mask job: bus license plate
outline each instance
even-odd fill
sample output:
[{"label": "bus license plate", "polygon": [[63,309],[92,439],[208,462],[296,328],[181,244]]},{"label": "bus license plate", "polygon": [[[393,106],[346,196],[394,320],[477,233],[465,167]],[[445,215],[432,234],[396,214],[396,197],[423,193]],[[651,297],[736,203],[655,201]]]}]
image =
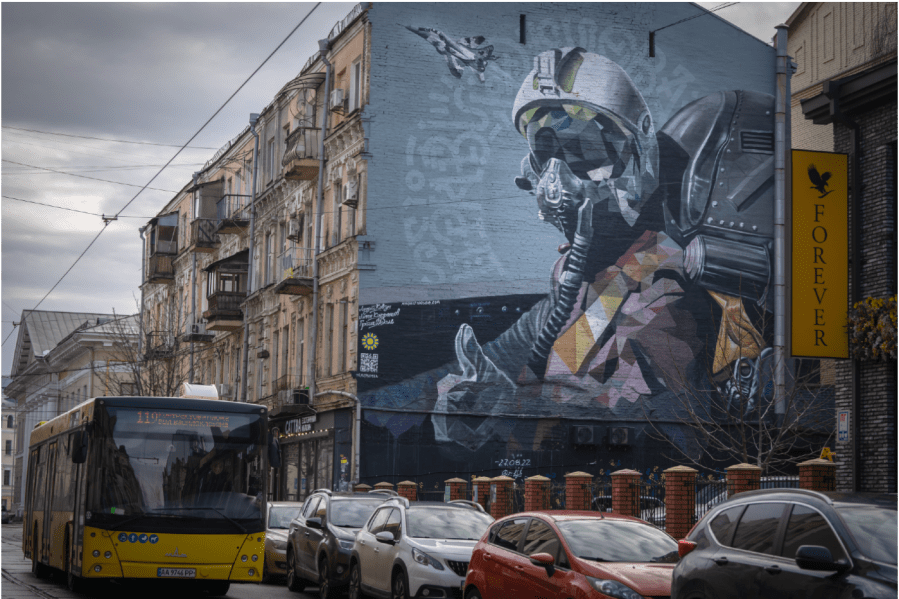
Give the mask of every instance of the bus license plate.
[{"label": "bus license plate", "polygon": [[192,568],[157,568],[157,576],[160,577],[187,578],[196,578],[196,569]]}]

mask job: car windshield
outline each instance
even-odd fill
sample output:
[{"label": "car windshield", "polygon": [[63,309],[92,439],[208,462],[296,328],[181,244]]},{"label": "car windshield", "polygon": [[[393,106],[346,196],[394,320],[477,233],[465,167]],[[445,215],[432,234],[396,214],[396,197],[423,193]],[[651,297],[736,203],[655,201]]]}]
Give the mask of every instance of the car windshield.
[{"label": "car windshield", "polygon": [[329,516],[330,522],[333,526],[348,528],[362,528],[369,519],[375,510],[383,501],[369,500],[344,500],[342,501],[332,501],[331,506],[331,512]]},{"label": "car windshield", "polygon": [[576,556],[583,559],[604,562],[652,562],[673,563],[679,560],[677,542],[667,534],[653,526],[638,522],[621,520],[592,518],[579,520],[563,520],[557,524],[569,546]]},{"label": "car windshield", "polygon": [[288,529],[291,521],[298,516],[302,508],[302,503],[295,506],[272,506],[269,510],[268,528],[273,529]]},{"label": "car windshield", "polygon": [[854,540],[862,554],[873,560],[897,566],[897,510],[876,506],[848,505],[846,506],[837,506],[837,512],[850,531]]},{"label": "car windshield", "polygon": [[493,521],[492,517],[473,510],[436,507],[411,507],[406,511],[408,536],[416,538],[450,539],[457,540],[478,540]]}]

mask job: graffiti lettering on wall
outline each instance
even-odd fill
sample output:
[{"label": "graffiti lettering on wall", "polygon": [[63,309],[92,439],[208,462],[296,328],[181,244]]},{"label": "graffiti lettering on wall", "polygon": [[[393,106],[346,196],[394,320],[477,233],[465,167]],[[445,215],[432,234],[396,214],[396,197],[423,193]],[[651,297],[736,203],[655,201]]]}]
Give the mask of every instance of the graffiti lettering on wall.
[{"label": "graffiti lettering on wall", "polygon": [[[620,64],[584,47],[557,47],[532,56],[530,72],[513,78],[515,57],[489,64],[465,62],[457,53],[484,44],[484,38],[467,38],[470,45],[454,42],[437,29],[405,27],[431,42],[456,76],[435,79],[430,96],[434,121],[418,123],[428,133],[408,135],[405,186],[411,193],[404,207],[436,206],[431,213],[409,212],[402,220],[412,262],[423,286],[468,280],[472,268],[496,287],[506,280],[502,254],[491,245],[499,233],[483,217],[482,204],[474,194],[484,182],[483,166],[494,159],[491,143],[510,127],[518,133],[520,157],[508,165],[509,196],[523,199],[508,209],[535,213],[562,242],[549,274],[550,293],[524,296],[515,294],[443,300],[429,312],[394,303],[360,307],[360,331],[383,325],[378,354],[390,356],[388,367],[363,341],[360,353],[376,355],[360,360],[359,395],[366,406],[409,411],[400,417],[368,412],[368,420],[398,436],[427,420],[430,426],[420,428],[453,459],[478,461],[498,442],[507,449],[488,463],[517,479],[529,465],[516,463],[516,449],[532,451],[569,445],[567,421],[582,419],[607,425],[625,423],[635,431],[625,444],[608,441],[607,427],[596,427],[598,439],[588,444],[624,451],[647,440],[640,423],[651,417],[686,451],[697,454],[702,441],[680,423],[682,404],[675,400],[710,371],[718,382],[701,393],[752,394],[761,399],[763,361],[769,358],[772,265],[774,152],[773,95],[747,90],[720,91],[687,101],[693,74],[677,64],[665,76],[638,68],[642,82],[651,79],[656,105],[684,104],[660,126],[636,83]],[[513,84],[518,88],[500,101],[487,88]],[[461,76],[467,66],[477,71],[482,91]],[[600,47],[612,48],[611,36],[598,32],[590,38]],[[451,118],[450,107],[471,118]],[[523,248],[533,240],[518,239]]]}]

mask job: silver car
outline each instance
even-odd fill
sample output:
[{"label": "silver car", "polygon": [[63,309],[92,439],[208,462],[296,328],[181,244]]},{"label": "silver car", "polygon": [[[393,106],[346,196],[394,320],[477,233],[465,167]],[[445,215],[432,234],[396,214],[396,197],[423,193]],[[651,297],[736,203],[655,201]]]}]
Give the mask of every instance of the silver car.
[{"label": "silver car", "polygon": [[265,541],[265,557],[263,565],[263,582],[270,582],[276,577],[282,577],[287,575],[286,551],[287,545],[287,535],[290,522],[298,515],[303,505],[303,502],[269,502],[268,507],[268,520]]}]

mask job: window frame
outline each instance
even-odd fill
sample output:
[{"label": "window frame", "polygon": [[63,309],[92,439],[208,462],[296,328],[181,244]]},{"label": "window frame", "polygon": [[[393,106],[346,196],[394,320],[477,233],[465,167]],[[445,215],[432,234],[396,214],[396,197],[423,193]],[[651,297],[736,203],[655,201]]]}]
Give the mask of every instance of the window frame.
[{"label": "window frame", "polygon": [[350,94],[349,109],[349,113],[361,108],[362,104],[362,58],[360,56],[351,63],[348,82]]},{"label": "window frame", "polygon": [[[491,528],[487,538],[487,542],[492,545],[501,549],[523,555],[522,550],[522,545],[529,527],[531,518],[529,517],[517,518],[513,518],[496,523]],[[512,549],[496,542],[496,538],[501,529],[509,524],[515,523],[520,520],[525,520],[520,537],[518,540],[516,548]]]},{"label": "window frame", "polygon": [[[788,501],[789,509],[786,515],[781,537],[778,546],[778,556],[791,562],[795,563],[795,558],[790,558],[779,555],[783,550],[783,544],[786,539],[786,530],[789,523],[789,518],[792,514],[794,507],[799,506],[810,509],[818,513],[824,520],[827,524],[839,543],[843,551],[844,557],[848,562],[851,570],[854,566],[850,551],[840,534],[836,531],[830,518],[827,517],[822,510],[808,503],[797,501]],[[838,518],[838,514],[833,515]]]}]

